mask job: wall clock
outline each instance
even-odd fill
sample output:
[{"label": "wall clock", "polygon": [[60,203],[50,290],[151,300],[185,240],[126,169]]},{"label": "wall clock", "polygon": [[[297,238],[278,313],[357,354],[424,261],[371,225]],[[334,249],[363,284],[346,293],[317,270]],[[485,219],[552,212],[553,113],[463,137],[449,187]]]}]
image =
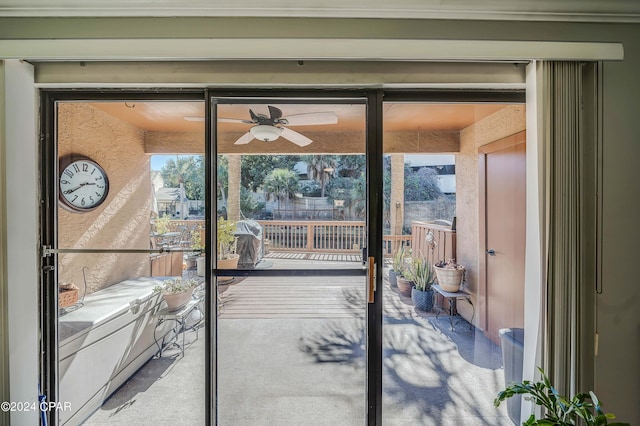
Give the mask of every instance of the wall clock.
[{"label": "wall clock", "polygon": [[103,168],[96,162],[86,157],[78,157],[76,156],[61,163],[61,169],[59,179],[59,198],[62,205],[73,212],[87,212],[94,209],[104,202],[108,194],[109,188],[108,176]]}]

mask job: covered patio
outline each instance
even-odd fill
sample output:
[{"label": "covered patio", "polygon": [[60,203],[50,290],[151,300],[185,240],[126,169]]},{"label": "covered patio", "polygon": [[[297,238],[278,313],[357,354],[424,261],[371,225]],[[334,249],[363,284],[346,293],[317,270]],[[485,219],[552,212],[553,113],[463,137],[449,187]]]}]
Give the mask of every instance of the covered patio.
[{"label": "covered patio", "polygon": [[[218,425],[361,425],[364,417],[365,356],[364,345],[365,283],[362,277],[312,277],[301,279],[293,277],[250,277],[220,286],[221,302],[218,318]],[[383,422],[390,425],[418,424],[437,425],[511,424],[505,406],[494,408],[492,399],[504,385],[501,350],[473,327],[460,326],[451,331],[448,318],[416,310],[410,300],[391,288],[384,278],[384,301]],[[184,358],[179,349],[167,349],[161,358],[153,358],[132,376],[84,425],[125,424],[177,424],[199,425],[204,423],[204,337],[188,330]],[[308,266],[309,260],[284,259],[272,254],[264,259],[276,268],[293,269]],[[352,266],[345,262],[318,260],[318,267],[341,268]]]}]

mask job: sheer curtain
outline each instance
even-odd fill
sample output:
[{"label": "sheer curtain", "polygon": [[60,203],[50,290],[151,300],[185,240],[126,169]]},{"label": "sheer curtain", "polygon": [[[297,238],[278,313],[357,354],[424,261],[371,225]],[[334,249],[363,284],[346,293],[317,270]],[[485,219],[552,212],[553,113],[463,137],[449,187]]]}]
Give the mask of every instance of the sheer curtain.
[{"label": "sheer curtain", "polygon": [[529,214],[535,215],[528,221],[527,284],[530,306],[525,313],[529,326],[526,330],[536,332],[526,340],[524,376],[529,379],[536,377],[535,364],[543,367],[560,393],[570,395],[593,388],[595,298],[597,270],[596,264],[597,210],[596,186],[598,181],[597,152],[598,103],[596,85],[597,63],[545,61],[532,63],[528,72],[528,92],[531,96],[528,106],[530,133],[527,139],[537,141],[528,154],[531,166],[527,189],[531,194]]}]

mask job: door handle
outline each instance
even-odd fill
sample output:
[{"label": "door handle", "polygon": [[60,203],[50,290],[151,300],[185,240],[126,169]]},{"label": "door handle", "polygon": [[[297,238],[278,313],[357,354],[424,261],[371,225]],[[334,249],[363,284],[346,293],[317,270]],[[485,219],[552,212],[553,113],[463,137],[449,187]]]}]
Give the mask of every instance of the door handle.
[{"label": "door handle", "polygon": [[374,257],[368,257],[368,281],[369,279],[368,286],[368,303],[373,304],[375,300],[376,282],[376,265]]},{"label": "door handle", "polygon": [[493,249],[489,249],[485,252],[491,256],[495,256],[496,254],[495,250]]}]

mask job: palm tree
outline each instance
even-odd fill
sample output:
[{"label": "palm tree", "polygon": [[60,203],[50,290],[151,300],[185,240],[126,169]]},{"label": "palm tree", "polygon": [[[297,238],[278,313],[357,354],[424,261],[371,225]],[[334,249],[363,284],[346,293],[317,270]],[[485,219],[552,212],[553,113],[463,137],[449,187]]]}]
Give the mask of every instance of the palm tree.
[{"label": "palm tree", "polygon": [[287,200],[293,197],[299,190],[299,180],[297,174],[291,170],[283,169],[275,169],[265,177],[263,186],[267,200],[274,196],[278,202],[278,209],[281,209],[280,202],[282,199]]},{"label": "palm tree", "polygon": [[325,186],[335,174],[337,166],[337,161],[334,156],[318,155],[314,155],[310,156],[305,156],[304,159],[307,163],[307,169],[308,177],[319,182],[321,189],[321,197],[325,197]]}]

